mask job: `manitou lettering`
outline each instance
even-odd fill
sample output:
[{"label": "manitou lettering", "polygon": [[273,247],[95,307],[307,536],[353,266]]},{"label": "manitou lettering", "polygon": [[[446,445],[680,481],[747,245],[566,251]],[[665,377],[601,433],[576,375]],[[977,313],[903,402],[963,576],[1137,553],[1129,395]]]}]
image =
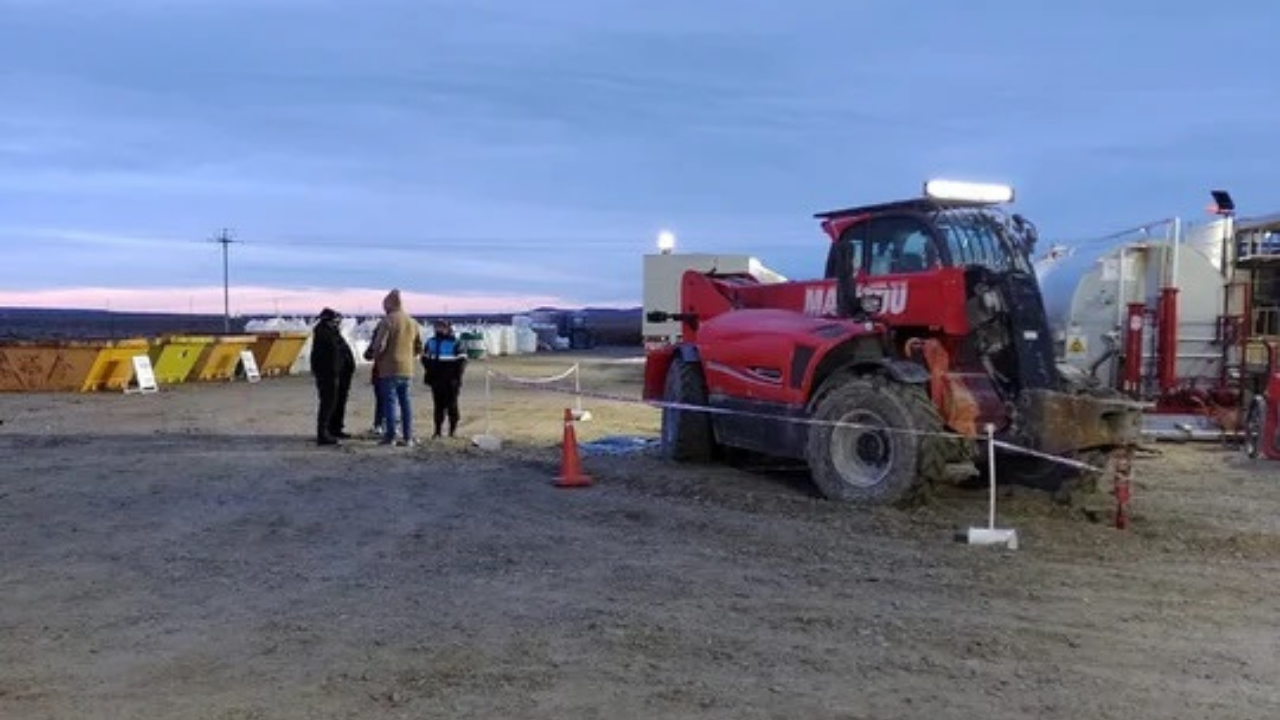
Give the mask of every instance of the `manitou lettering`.
[{"label": "manitou lettering", "polygon": [[[890,283],[873,283],[858,287],[857,296],[872,295],[878,296],[881,301],[881,315],[898,315],[905,311],[908,298],[908,284],[904,282],[892,282]],[[804,313],[813,316],[832,316],[837,314],[837,292],[835,286],[827,287],[806,287],[804,302]]]},{"label": "manitou lettering", "polygon": [[835,315],[837,311],[837,295],[835,287],[824,287],[820,286],[805,288],[804,313],[813,316],[822,316]]},{"label": "manitou lettering", "polygon": [[907,305],[909,285],[904,281],[885,283],[871,283],[865,286],[859,287],[859,296],[867,294],[880,296],[883,315],[898,315],[904,312]]}]

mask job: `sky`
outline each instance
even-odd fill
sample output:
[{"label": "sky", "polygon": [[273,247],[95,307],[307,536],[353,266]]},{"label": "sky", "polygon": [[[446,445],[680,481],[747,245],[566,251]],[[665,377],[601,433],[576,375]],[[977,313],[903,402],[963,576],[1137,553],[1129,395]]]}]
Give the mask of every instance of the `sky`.
[{"label": "sky", "polygon": [[1280,83],[1276,83],[1280,6],[1270,0],[1206,3],[1172,0],[1044,2],[976,0],[681,0],[0,0],[0,304],[222,312],[222,249],[210,240],[226,226],[240,242],[229,246],[233,312],[307,312],[338,302],[344,312],[375,312],[386,289],[401,287],[413,312],[496,312],[546,304],[628,306],[641,302],[641,260],[662,228],[677,234],[677,251],[751,254],[792,279],[821,275],[826,249],[814,211],[914,196],[930,176],[1007,183],[1017,187],[1017,206],[1049,240],[1085,239],[1174,214],[1203,221],[1210,188],[1226,187],[1244,215],[1280,211],[1273,161],[1280,156]]}]

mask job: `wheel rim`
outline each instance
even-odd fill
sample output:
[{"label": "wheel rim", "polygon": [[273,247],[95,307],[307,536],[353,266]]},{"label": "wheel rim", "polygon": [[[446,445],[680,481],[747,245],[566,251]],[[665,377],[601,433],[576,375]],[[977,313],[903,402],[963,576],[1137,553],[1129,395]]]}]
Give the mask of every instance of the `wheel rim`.
[{"label": "wheel rim", "polygon": [[846,414],[839,419],[840,425],[833,429],[831,440],[832,464],[843,481],[851,485],[862,488],[871,487],[881,483],[893,468],[896,455],[896,447],[888,425],[879,415],[868,410],[856,410]]}]

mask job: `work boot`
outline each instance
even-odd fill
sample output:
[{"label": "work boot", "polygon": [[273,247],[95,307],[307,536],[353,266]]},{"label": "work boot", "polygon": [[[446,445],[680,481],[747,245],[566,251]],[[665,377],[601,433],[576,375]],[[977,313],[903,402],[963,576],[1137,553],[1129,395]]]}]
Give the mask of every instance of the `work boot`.
[{"label": "work boot", "polygon": [[322,446],[336,446],[341,444],[338,438],[329,435],[317,437],[317,445]]}]

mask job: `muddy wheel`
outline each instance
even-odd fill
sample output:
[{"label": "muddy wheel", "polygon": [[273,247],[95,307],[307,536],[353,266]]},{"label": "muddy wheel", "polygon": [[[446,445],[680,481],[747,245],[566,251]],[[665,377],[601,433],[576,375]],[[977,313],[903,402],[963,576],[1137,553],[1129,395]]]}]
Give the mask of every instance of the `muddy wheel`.
[{"label": "muddy wheel", "polygon": [[1263,397],[1255,396],[1249,405],[1244,424],[1244,448],[1248,458],[1255,459],[1260,456],[1265,410],[1265,401]]},{"label": "muddy wheel", "polygon": [[[668,408],[663,408],[661,426],[661,445],[663,457],[680,462],[707,462],[713,459],[714,443],[710,415],[705,412]],[[677,357],[671,362],[665,381],[664,398],[665,402],[703,406],[707,405],[707,393],[704,379],[697,364],[687,362]]]},{"label": "muddy wheel", "polygon": [[942,424],[932,405],[920,389],[890,382],[880,378],[852,378],[821,394],[815,409],[814,419],[826,423],[849,423],[843,426],[815,425],[810,429],[806,455],[814,482],[822,494],[830,500],[868,504],[891,504],[907,499],[926,482],[945,475],[948,447],[938,439],[924,436],[918,433],[941,432]]}]

